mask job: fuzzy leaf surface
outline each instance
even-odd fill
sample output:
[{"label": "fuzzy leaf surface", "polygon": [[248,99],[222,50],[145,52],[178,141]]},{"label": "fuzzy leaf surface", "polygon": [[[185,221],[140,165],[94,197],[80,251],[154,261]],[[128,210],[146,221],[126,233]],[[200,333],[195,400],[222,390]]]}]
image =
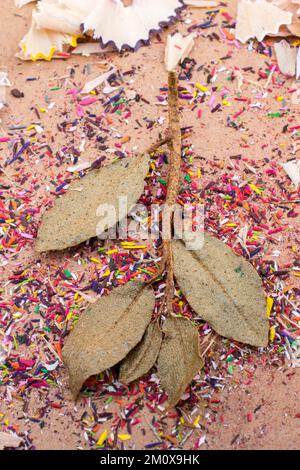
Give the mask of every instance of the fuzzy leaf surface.
[{"label": "fuzzy leaf surface", "polygon": [[141,341],[128,355],[121,363],[120,368],[119,380],[124,383],[128,384],[136,380],[144,375],[152,368],[156,361],[160,348],[163,334],[155,322],[149,324]]},{"label": "fuzzy leaf surface", "polygon": [[113,366],[122,360],[140,341],[150,321],[155,302],[155,298],[152,288],[139,283],[130,283],[114,290],[107,296],[102,297],[99,301],[91,306],[83,313],[70,334],[63,349],[63,359],[69,373],[70,388],[75,398],[78,394],[83,384],[90,376],[95,375]]},{"label": "fuzzy leaf surface", "polygon": [[176,406],[186,388],[199,370],[203,368],[204,363],[199,351],[199,336],[196,327],[188,320],[184,318],[180,318],[168,317],[165,322],[164,329],[165,336],[162,343],[158,358],[158,375],[161,381],[162,386],[167,393],[169,398],[168,402],[170,406]]},{"label": "fuzzy leaf surface", "polygon": [[[119,212],[120,197],[127,197],[127,213],[137,201],[143,192],[145,178],[149,168],[149,157],[145,155],[121,160],[115,163],[91,172],[81,179],[71,183],[66,193],[55,201],[55,205],[51,209],[47,210],[43,216],[41,225],[39,229],[36,244],[36,250],[40,252],[65,249],[79,244],[97,235],[101,235],[97,229],[97,225],[103,215],[107,221],[105,229],[106,231],[127,215]],[[107,213],[97,215],[98,208],[104,208],[107,207]]]},{"label": "fuzzy leaf surface", "polygon": [[261,280],[255,268],[242,257],[237,255],[221,241],[205,233],[203,248],[196,250],[187,250],[183,241],[179,240],[173,240],[174,269],[175,276],[182,291],[194,311],[209,324],[219,335],[258,347],[267,347],[269,327],[266,309],[266,302]]}]

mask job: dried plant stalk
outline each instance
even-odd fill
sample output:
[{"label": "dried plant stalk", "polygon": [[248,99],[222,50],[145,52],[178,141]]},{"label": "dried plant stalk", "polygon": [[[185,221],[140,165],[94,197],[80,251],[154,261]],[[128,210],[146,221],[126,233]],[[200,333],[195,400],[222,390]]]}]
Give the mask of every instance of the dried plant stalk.
[{"label": "dried plant stalk", "polygon": [[169,72],[168,76],[169,96],[169,131],[170,139],[168,143],[170,152],[170,163],[168,185],[168,189],[166,201],[166,205],[173,206],[176,202],[178,193],[180,177],[181,151],[181,136],[178,99],[178,80],[175,72]]},{"label": "dried plant stalk", "polygon": [[169,173],[167,191],[163,220],[168,221],[168,225],[165,230],[163,244],[163,266],[167,273],[165,302],[166,302],[168,312],[172,312],[172,303],[174,292],[174,265],[171,244],[173,221],[173,216],[172,212],[177,200],[180,178],[181,152],[181,137],[180,122],[178,106],[178,80],[175,71],[168,72],[168,80],[169,94],[168,98],[169,104],[169,131],[170,141],[168,142],[169,152]]},{"label": "dried plant stalk", "polygon": [[147,148],[142,154],[142,155],[147,154],[151,154],[155,152],[162,146],[169,143],[170,142],[170,138],[171,137],[167,136],[164,138],[160,139],[156,142]]}]

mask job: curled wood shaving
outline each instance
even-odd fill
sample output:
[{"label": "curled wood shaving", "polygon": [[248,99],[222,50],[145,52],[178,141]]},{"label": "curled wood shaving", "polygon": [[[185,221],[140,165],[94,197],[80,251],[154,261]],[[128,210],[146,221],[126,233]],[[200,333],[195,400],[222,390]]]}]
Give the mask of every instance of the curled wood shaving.
[{"label": "curled wood shaving", "polygon": [[274,44],[274,47],[278,64],[279,69],[284,75],[291,76],[295,76],[296,70],[296,64],[297,50],[295,47],[291,47],[287,41],[283,40]]},{"label": "curled wood shaving", "polygon": [[195,34],[193,33],[189,34],[188,36],[184,37],[179,33],[175,33],[174,35],[169,35],[167,39],[167,45],[165,51],[165,66],[168,72],[170,72],[174,70],[178,64],[182,62],[190,53],[194,46],[194,42]]},{"label": "curled wood shaving", "polygon": [[6,448],[18,448],[22,441],[22,438],[13,434],[8,433],[0,431],[0,450],[2,450]]},{"label": "curled wood shaving", "polygon": [[236,30],[235,34],[237,39],[244,43],[251,38],[257,38],[258,41],[262,41],[267,34],[277,34],[281,25],[290,25],[292,22],[292,13],[281,9],[275,5],[264,0],[257,0],[253,2],[252,0],[240,0],[238,4]]}]

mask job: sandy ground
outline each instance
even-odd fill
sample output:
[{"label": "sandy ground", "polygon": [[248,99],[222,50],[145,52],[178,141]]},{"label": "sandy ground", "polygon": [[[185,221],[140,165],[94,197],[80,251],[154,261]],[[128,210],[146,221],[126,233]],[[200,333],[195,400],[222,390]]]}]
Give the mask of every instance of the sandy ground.
[{"label": "sandy ground", "polygon": [[[237,367],[235,373],[225,378],[226,386],[213,394],[212,398],[199,407],[201,417],[200,426],[193,428],[181,446],[190,449],[203,437],[200,449],[300,449],[299,393],[300,385],[300,369],[289,367],[280,360],[273,361],[267,354],[257,355],[244,369]],[[60,367],[57,389],[51,392],[51,402],[58,401],[63,405],[57,409],[46,402],[44,390],[34,390],[27,396],[26,407],[18,394],[10,400],[6,397],[0,404],[0,410],[3,430],[12,425],[24,436],[28,433],[29,442],[37,449],[61,449],[90,448],[85,433],[90,426],[82,417],[86,412],[88,421],[94,406],[101,412],[107,411],[121,415],[127,397],[108,406],[102,398],[83,398],[75,405],[68,397],[66,372]],[[84,65],[90,64],[95,75],[108,67],[102,63],[103,57],[72,57],[66,61],[24,63],[14,57],[20,39],[29,27],[31,6],[16,11],[10,0],[1,0],[0,66],[6,68],[14,87],[24,92],[25,97],[18,100],[9,95],[7,110],[1,114],[2,124],[5,129],[14,123],[24,123],[29,126],[36,118],[33,107],[43,108],[49,82],[57,84],[56,77],[67,75],[73,66],[76,71],[76,84],[87,80],[83,73]],[[242,154],[260,162],[265,156],[263,145],[270,146],[266,152],[275,159],[280,157],[284,161],[289,158],[289,135],[281,133],[282,122],[268,120],[259,113],[251,113],[247,119],[248,130],[247,137],[250,148],[241,148],[241,135],[224,125],[224,114],[205,114],[199,125],[196,114],[185,108],[182,113],[183,126],[192,124],[197,128],[192,138],[198,155],[215,164],[214,170],[225,167],[230,161],[230,155]],[[146,116],[151,120],[164,115],[165,110],[156,106],[155,101],[164,80],[163,54],[165,37],[163,33],[161,43],[155,38],[151,47],[143,47],[135,54],[109,55],[105,58],[123,71],[136,67],[131,86],[147,100],[134,106],[134,118],[141,120]],[[226,62],[226,67],[243,67],[252,66],[256,70],[264,63],[264,59],[257,54],[233,48],[222,42],[211,42],[207,39],[197,42],[193,55],[198,65],[226,56],[230,49],[233,55]],[[119,132],[131,137],[128,149],[142,150],[152,143],[165,128],[165,124],[154,126],[151,132],[131,123],[126,123],[114,121]],[[56,107],[46,115],[41,115],[41,120],[48,134],[49,142],[56,151],[64,144],[62,133],[57,131],[57,124],[63,108],[68,108],[68,103],[63,90],[58,90],[55,96]],[[145,407],[139,417],[143,422],[132,433],[132,439],[124,444],[128,448],[143,448],[145,444],[157,440],[151,425],[152,413]],[[276,248],[281,251],[278,262],[284,264],[291,260],[291,248],[298,226],[294,218],[290,223],[295,227],[286,235],[280,238]],[[28,265],[37,259],[31,247],[17,259],[13,259],[5,269],[4,279],[23,262]],[[62,169],[55,165],[46,169],[39,163],[35,167],[37,178],[42,178],[48,170],[55,178]],[[92,160],[97,157],[98,149],[88,142],[86,148],[86,158]],[[42,183],[37,189],[36,204],[42,204],[46,199]],[[204,15],[202,11],[193,11],[190,19],[201,22]],[[272,154],[271,150],[273,143],[281,146],[283,155]],[[174,422],[169,414],[165,424],[165,430],[172,429]],[[13,180],[16,169],[7,166],[6,176]],[[110,427],[101,424],[95,431],[97,436]],[[225,11],[234,12],[234,4],[229,3]],[[74,145],[80,144],[80,135],[74,137]],[[26,81],[27,77],[38,77],[37,81]],[[201,71],[193,80],[201,81]],[[180,24],[180,29],[185,32],[187,25]],[[2,158],[7,159],[7,154],[4,148]],[[291,80],[284,90],[291,87]],[[267,248],[271,257],[272,247]]]}]

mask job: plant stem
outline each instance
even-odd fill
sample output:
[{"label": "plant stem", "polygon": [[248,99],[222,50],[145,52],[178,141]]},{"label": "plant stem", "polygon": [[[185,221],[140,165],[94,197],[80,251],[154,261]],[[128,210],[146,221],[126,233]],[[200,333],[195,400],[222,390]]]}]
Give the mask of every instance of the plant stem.
[{"label": "plant stem", "polygon": [[169,172],[168,187],[166,201],[166,205],[172,205],[176,204],[179,187],[180,177],[181,155],[181,137],[180,122],[178,106],[178,82],[176,72],[169,72],[168,76],[169,92],[169,133],[170,139],[168,144],[170,152],[169,160],[170,158]]},{"label": "plant stem", "polygon": [[172,71],[168,73],[168,80],[169,94],[168,98],[169,104],[169,131],[170,141],[168,142],[169,152],[169,173],[166,199],[165,206],[163,213],[163,221],[168,225],[164,227],[163,240],[163,265],[167,275],[165,301],[167,307],[167,311],[171,314],[174,294],[174,269],[172,248],[171,243],[173,228],[173,211],[175,208],[178,194],[180,179],[181,151],[181,134],[178,104],[178,82],[176,73]]},{"label": "plant stem", "polygon": [[171,140],[169,136],[168,136],[164,138],[159,140],[153,144],[144,151],[142,155],[148,154],[152,154],[153,153],[157,150],[162,146],[166,144],[169,144],[170,140]]}]

